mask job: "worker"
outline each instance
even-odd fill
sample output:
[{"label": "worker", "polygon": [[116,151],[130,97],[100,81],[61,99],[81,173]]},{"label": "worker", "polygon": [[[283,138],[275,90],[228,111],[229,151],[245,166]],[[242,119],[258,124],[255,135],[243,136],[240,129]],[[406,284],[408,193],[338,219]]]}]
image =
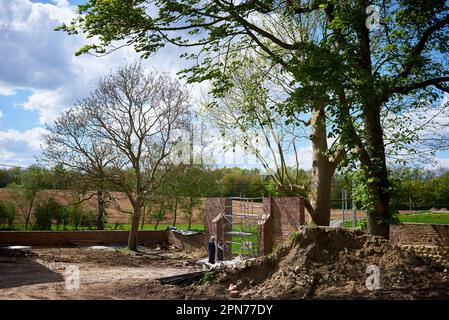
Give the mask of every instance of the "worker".
[{"label": "worker", "polygon": [[209,263],[211,264],[215,264],[215,254],[216,250],[215,245],[215,237],[213,236],[211,236],[210,241],[208,243],[209,259]]},{"label": "worker", "polygon": [[224,241],[221,239],[218,244],[217,247],[217,260],[220,261],[224,261]]}]

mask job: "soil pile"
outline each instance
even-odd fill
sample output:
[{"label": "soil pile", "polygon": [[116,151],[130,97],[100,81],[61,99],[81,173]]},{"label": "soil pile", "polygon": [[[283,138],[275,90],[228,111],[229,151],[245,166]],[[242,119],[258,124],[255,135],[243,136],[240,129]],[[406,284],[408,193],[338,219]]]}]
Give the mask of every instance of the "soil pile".
[{"label": "soil pile", "polygon": [[[433,290],[443,282],[447,285],[448,277],[444,270],[417,257],[412,251],[402,248],[380,237],[371,236],[362,232],[339,228],[303,227],[291,236],[291,240],[285,242],[270,255],[246,262],[241,265],[228,268],[217,279],[216,286],[230,285],[233,289],[230,296],[235,298],[274,299],[329,298],[376,298],[390,296],[404,298],[414,298],[416,290],[425,289]],[[380,289],[370,290],[376,287],[373,270],[379,268]]]}]

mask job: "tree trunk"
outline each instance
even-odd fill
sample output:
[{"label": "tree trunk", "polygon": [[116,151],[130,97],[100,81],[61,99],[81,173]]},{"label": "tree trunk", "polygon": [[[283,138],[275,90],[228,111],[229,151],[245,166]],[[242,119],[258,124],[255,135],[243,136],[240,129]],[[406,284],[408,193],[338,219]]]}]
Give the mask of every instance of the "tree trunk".
[{"label": "tree trunk", "polygon": [[101,190],[97,190],[97,202],[98,206],[97,225],[97,230],[104,230],[104,225],[103,220],[105,213],[105,207],[104,192]]},{"label": "tree trunk", "polygon": [[331,192],[331,185],[332,179],[336,166],[329,160],[327,140],[326,117],[324,107],[319,107],[312,110],[311,127],[311,137],[313,158],[312,159],[312,169],[311,186],[309,198],[310,204],[313,212],[310,212],[313,222],[317,225],[322,226],[329,226],[330,222]]},{"label": "tree trunk", "polygon": [[145,222],[146,212],[146,207],[144,204],[142,214],[141,230],[142,232],[144,229]]},{"label": "tree trunk", "polygon": [[134,212],[132,218],[131,230],[129,235],[128,244],[128,249],[133,251],[137,251],[137,241],[138,231],[140,216],[140,205],[134,208]]},{"label": "tree trunk", "polygon": [[25,229],[26,231],[28,228],[31,216],[31,214],[35,198],[35,195],[33,195],[30,202],[30,207],[29,205],[28,211],[25,218],[26,222]]},{"label": "tree trunk", "polygon": [[387,239],[389,238],[390,211],[389,208],[389,190],[388,172],[386,164],[385,150],[383,136],[383,132],[380,119],[380,106],[376,104],[367,104],[364,110],[364,116],[366,139],[366,150],[370,157],[370,163],[364,163],[364,170],[365,174],[368,179],[368,186],[374,197],[374,212],[367,212],[367,225],[368,233],[374,235],[381,236]]},{"label": "tree trunk", "polygon": [[162,201],[160,205],[159,211],[156,217],[156,221],[155,225],[154,230],[157,230],[159,224],[163,214],[164,209],[165,211],[164,205],[165,207],[165,201]]},{"label": "tree trunk", "polygon": [[194,197],[190,196],[189,203],[188,220],[188,230],[191,230],[192,219],[193,209],[193,198]]},{"label": "tree trunk", "polygon": [[174,212],[173,226],[176,226],[177,214],[178,202],[178,198],[176,197],[175,196]]}]

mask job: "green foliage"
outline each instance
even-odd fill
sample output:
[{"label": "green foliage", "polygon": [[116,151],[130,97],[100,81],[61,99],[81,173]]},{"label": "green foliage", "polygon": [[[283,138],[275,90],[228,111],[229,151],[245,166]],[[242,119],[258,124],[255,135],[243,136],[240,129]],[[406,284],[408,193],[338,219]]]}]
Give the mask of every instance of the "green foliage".
[{"label": "green foliage", "polygon": [[61,209],[61,205],[53,198],[48,198],[47,202],[39,203],[34,210],[35,224],[34,228],[38,230],[51,230],[53,219],[55,216],[57,211]]},{"label": "green foliage", "polygon": [[35,224],[33,229],[42,230],[52,230],[52,224],[55,223],[56,225],[56,230],[59,230],[61,224],[65,230],[71,222],[71,210],[63,206],[63,205],[53,198],[49,198],[46,202],[39,203],[34,210]]},{"label": "green foliage", "polygon": [[7,225],[9,229],[13,228],[14,221],[16,220],[18,212],[16,207],[13,202],[8,201],[6,202],[0,202],[0,225]]},{"label": "green foliage", "polygon": [[294,232],[289,235],[289,239],[294,242],[295,242],[299,239],[301,234],[298,232]]},{"label": "green foliage", "polygon": [[82,213],[80,221],[80,226],[85,228],[92,229],[96,226],[97,220],[97,215],[95,211],[91,210],[86,210],[82,212]]},{"label": "green foliage", "polygon": [[[114,51],[120,45],[129,44],[146,59],[168,43],[184,47],[201,46],[200,55],[187,53],[183,56],[196,62],[183,72],[190,82],[202,82],[208,80],[212,85],[214,97],[219,97],[233,85],[228,76],[241,65],[241,61],[233,59],[239,52],[260,53],[292,78],[290,87],[294,88],[290,102],[281,112],[289,117],[303,111],[309,103],[322,100],[328,108],[329,118],[334,119],[330,137],[340,135],[340,141],[363,163],[365,180],[360,177],[354,196],[363,209],[371,213],[375,212],[373,204],[380,201],[379,193],[389,193],[391,190],[378,190],[387,185],[382,119],[384,110],[398,114],[404,114],[410,104],[406,103],[396,109],[388,109],[389,102],[398,100],[398,96],[408,97],[417,92],[431,103],[435,103],[447,91],[448,69],[449,35],[447,31],[449,8],[447,1],[417,1],[411,0],[372,2],[366,1],[246,1],[236,4],[232,1],[214,1],[205,3],[201,0],[184,0],[148,1],[154,7],[154,15],[147,14],[147,1],[91,0],[79,6],[80,15],[69,24],[58,27],[71,35],[83,32],[92,42],[79,50],[78,54],[92,53],[103,54]],[[366,10],[369,3],[380,6],[381,31],[368,30],[366,24],[368,16]],[[392,135],[392,143],[410,145],[409,132]],[[255,16],[261,19],[255,24],[250,18]],[[287,36],[273,30],[286,30]],[[369,191],[377,193],[377,198],[373,198]]]},{"label": "green foliage", "polygon": [[202,277],[198,282],[199,285],[205,284],[211,282],[215,279],[215,277],[213,273],[208,271],[209,272],[205,272]]},{"label": "green foliage", "polygon": [[77,230],[79,225],[81,224],[82,217],[83,211],[80,203],[77,203],[67,208],[70,223],[73,225],[75,230]]},{"label": "green foliage", "polygon": [[57,229],[58,231],[61,224],[66,230],[66,226],[70,223],[70,218],[69,211],[63,206],[59,204],[60,205],[55,206],[53,213],[53,217],[56,224]]},{"label": "green foliage", "polygon": [[375,212],[374,204],[375,200],[370,189],[368,185],[369,181],[361,170],[351,172],[350,177],[354,182],[352,192],[352,197],[353,197],[357,207],[358,208],[368,213],[372,213]]},{"label": "green foliage", "polygon": [[409,209],[418,210],[427,210],[433,207],[440,208],[449,208],[449,172],[441,172],[429,171],[417,168],[412,169],[406,168],[397,168],[390,171],[390,177],[391,184],[395,186],[395,192],[393,195],[393,199],[397,204],[398,209],[403,210]]},{"label": "green foliage", "polygon": [[[365,219],[360,219],[358,220],[357,220],[356,224],[356,228],[362,230],[366,230],[367,228],[367,220]],[[352,225],[352,222],[351,223]]]},{"label": "green foliage", "polygon": [[236,168],[230,168],[232,169],[224,170],[224,174],[219,183],[221,187],[220,188],[221,194],[226,197],[240,196],[243,195],[247,197],[260,197],[265,194],[267,194],[267,190],[265,188],[265,183],[257,170],[248,170]]}]

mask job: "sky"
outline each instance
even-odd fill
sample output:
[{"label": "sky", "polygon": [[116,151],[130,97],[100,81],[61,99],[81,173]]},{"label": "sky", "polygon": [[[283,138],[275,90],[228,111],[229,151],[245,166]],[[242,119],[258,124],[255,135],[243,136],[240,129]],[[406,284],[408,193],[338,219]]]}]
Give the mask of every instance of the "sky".
[{"label": "sky", "polygon": [[[75,103],[77,99],[85,97],[95,86],[100,78],[124,63],[133,61],[139,57],[131,48],[124,48],[102,58],[86,55],[75,57],[74,52],[88,42],[81,36],[69,36],[65,33],[53,31],[55,27],[72,19],[76,11],[76,6],[85,0],[0,0],[0,166],[27,166],[35,163],[35,157],[39,155],[42,137],[45,132],[45,124],[51,124],[63,110]],[[187,65],[185,60],[179,58],[182,49],[171,46],[163,49],[150,59],[143,61],[144,65],[169,73],[173,76]],[[236,156],[228,155],[226,160],[222,157],[216,161],[228,166],[239,165],[250,167],[257,166],[257,162],[253,159],[236,160]],[[304,144],[301,149],[302,164],[306,169],[311,167],[310,145]],[[437,154],[439,164],[449,168],[449,151],[444,151]],[[201,92],[201,87],[195,87],[191,89],[195,93]]]}]

